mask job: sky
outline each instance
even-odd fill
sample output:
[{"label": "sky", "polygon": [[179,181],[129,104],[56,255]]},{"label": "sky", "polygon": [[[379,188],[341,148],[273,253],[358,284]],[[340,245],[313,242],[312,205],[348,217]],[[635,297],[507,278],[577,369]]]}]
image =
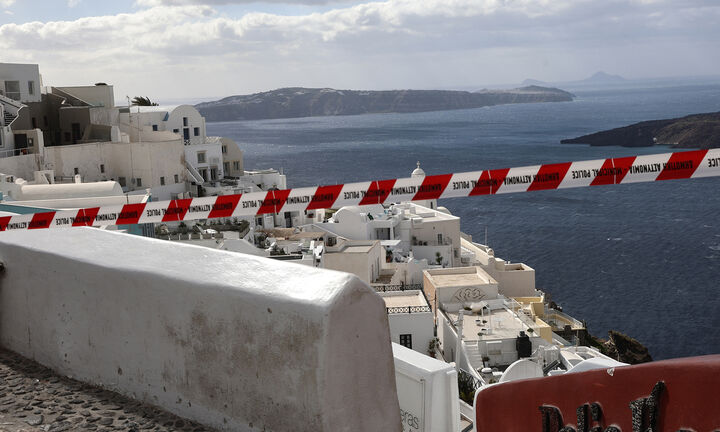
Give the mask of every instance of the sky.
[{"label": "sky", "polygon": [[376,1],[329,0],[269,0],[262,2],[237,0],[0,0],[0,62],[39,64],[45,85],[66,86],[104,82],[115,86],[116,99],[143,94],[156,101],[203,100],[293,86],[351,89],[470,89],[501,85],[518,86],[526,77],[546,81],[570,81],[585,78],[600,70],[631,79],[682,76],[720,76],[720,0],[398,0]]}]

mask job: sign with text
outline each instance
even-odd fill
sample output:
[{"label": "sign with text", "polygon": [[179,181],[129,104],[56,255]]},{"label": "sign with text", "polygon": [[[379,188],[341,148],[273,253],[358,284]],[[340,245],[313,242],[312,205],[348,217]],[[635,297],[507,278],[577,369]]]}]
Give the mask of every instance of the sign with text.
[{"label": "sign with text", "polygon": [[425,385],[425,381],[420,378],[409,376],[396,370],[396,384],[401,412],[401,416],[403,432],[414,432],[425,431],[424,427]]},{"label": "sign with text", "polygon": [[519,431],[556,432],[709,432],[720,431],[720,355],[714,355],[655,362],[639,365],[594,370],[549,377],[515,381],[484,387],[477,392],[475,402],[476,432]]},{"label": "sign with text", "polygon": [[155,223],[234,217],[247,217],[286,212],[305,212],[317,209],[451,198],[618,184],[720,176],[720,149],[711,149],[562,163],[385,180],[228,195],[90,208],[0,217],[0,231]]}]

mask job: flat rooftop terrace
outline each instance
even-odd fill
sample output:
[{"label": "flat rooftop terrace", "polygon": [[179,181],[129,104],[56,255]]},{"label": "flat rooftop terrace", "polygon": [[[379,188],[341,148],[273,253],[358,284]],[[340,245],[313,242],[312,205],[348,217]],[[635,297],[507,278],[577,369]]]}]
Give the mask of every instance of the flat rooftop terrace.
[{"label": "flat rooftop terrace", "polygon": [[[492,311],[492,315],[490,318],[487,313],[483,316],[474,314],[470,315],[466,313],[463,314],[463,333],[465,341],[469,341],[478,340],[487,341],[508,339],[517,337],[520,331],[528,329],[517,316],[512,312],[506,309],[498,309]],[[457,321],[458,317],[458,313],[449,312],[448,315],[452,321]],[[480,337],[477,333],[483,333]],[[488,322],[483,324],[483,320]]]},{"label": "flat rooftop terrace", "polygon": [[341,249],[341,252],[350,253],[367,253],[372,249],[373,245],[350,245],[352,246],[347,246]]},{"label": "flat rooftop terrace", "polygon": [[428,304],[421,292],[417,290],[409,290],[411,291],[391,292],[378,293],[383,297],[387,308],[396,307],[428,306]]},{"label": "flat rooftop terrace", "polygon": [[447,287],[458,287],[479,285],[498,284],[495,280],[480,267],[456,267],[454,268],[427,270],[430,281],[434,284],[436,288]]}]

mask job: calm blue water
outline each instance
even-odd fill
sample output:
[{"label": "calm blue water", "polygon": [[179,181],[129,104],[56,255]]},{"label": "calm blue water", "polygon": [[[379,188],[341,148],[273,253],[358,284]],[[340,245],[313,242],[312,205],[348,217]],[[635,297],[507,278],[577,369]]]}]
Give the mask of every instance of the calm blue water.
[{"label": "calm blue water", "polygon": [[[442,204],[462,218],[462,229],[482,243],[487,226],[489,243],[503,259],[525,262],[536,270],[537,287],[544,290],[571,315],[587,321],[591,333],[604,337],[610,328],[627,333],[644,343],[656,359],[720,352],[720,178],[713,178],[443,200]],[[391,114],[217,123],[207,124],[208,134],[231,137],[244,149],[246,168],[283,168],[292,187],[410,176],[418,159],[428,174],[437,174],[671,151],[662,147],[635,149],[558,144],[561,139],[641,121],[720,110],[720,85],[694,85],[659,89],[580,92],[575,102],[500,106],[467,110],[409,114]]]}]

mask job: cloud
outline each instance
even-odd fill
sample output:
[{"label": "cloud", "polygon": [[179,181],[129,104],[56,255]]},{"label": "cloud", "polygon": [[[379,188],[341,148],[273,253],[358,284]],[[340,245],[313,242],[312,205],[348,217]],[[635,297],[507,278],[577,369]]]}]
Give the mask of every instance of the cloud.
[{"label": "cloud", "polygon": [[[204,94],[219,94],[287,85],[307,85],[376,88],[451,85],[461,81],[481,83],[537,76],[545,79],[578,77],[561,74],[587,74],[586,69],[604,69],[617,74],[630,70],[642,75],[657,58],[667,59],[666,75],[682,69],[683,62],[716,71],[720,66],[707,52],[718,52],[720,7],[713,1],[687,0],[679,5],[669,0],[394,0],[349,5],[297,16],[253,12],[235,18],[210,5],[230,1],[156,0],[137,0],[147,6],[131,13],[83,18],[72,21],[38,22],[0,25],[0,38],[7,49],[8,57],[30,56],[40,63],[47,78],[50,69],[73,80],[93,71],[104,76],[86,79],[90,82],[115,80],[140,85],[151,79],[168,93],[172,85]],[[167,7],[177,2],[202,3]]]},{"label": "cloud", "polygon": [[15,0],[0,0],[0,7],[4,7],[6,8],[12,6],[15,2]]},{"label": "cloud", "polygon": [[[135,6],[142,7],[173,6],[196,5],[218,6],[223,5],[236,5],[258,3],[258,0],[135,0]],[[264,3],[308,5],[321,5],[343,3],[348,3],[353,0],[263,0]]]},{"label": "cloud", "polygon": [[83,1],[81,0],[67,0],[67,3],[68,7],[73,8],[75,7]]}]

